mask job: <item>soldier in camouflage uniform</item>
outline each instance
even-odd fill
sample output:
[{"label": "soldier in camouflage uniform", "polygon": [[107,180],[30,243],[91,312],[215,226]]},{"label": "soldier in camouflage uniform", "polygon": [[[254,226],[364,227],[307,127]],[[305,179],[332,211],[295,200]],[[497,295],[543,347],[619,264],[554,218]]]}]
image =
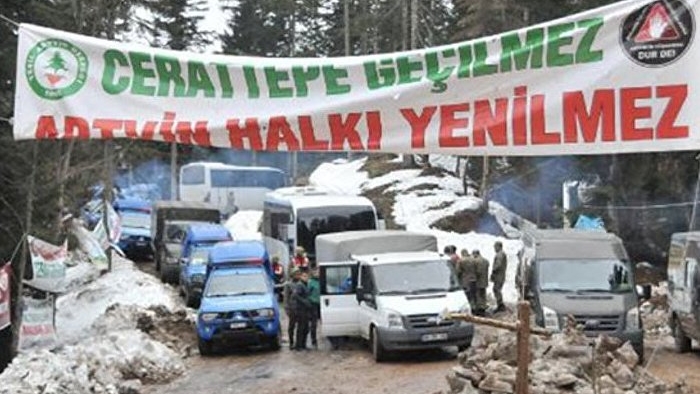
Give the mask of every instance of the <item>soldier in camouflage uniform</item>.
[{"label": "soldier in camouflage uniform", "polygon": [[476,294],[476,302],[477,308],[474,314],[478,316],[484,316],[488,306],[486,297],[488,285],[489,264],[488,260],[481,256],[479,250],[474,250],[472,253],[472,257],[476,263],[476,285],[477,289]]},{"label": "soldier in camouflage uniform", "polygon": [[503,249],[501,241],[497,241],[494,245],[494,249],[496,253],[494,259],[493,267],[490,280],[493,282],[493,293],[497,303],[497,306],[495,312],[499,312],[506,311],[506,308],[503,302],[502,289],[504,285],[507,267],[507,257]]}]

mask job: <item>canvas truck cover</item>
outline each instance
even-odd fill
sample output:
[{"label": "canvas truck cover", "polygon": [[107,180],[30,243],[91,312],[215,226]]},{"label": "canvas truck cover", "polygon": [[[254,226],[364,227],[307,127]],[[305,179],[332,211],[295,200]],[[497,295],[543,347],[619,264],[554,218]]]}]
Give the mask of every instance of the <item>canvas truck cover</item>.
[{"label": "canvas truck cover", "polygon": [[630,260],[621,239],[614,234],[605,232],[585,230],[563,229],[554,229],[552,230],[536,230],[528,232],[526,236],[530,237],[536,246],[536,257],[538,260],[543,259],[603,259]]},{"label": "canvas truck cover", "polygon": [[151,233],[154,241],[159,240],[165,227],[165,222],[178,221],[191,221],[217,223],[221,223],[221,213],[217,206],[208,203],[184,201],[158,201],[153,204]]},{"label": "canvas truck cover", "polygon": [[359,255],[400,252],[438,251],[437,239],[434,235],[396,230],[369,230],[365,231],[351,231],[318,235],[315,240],[316,252],[317,262],[346,261],[352,255]]}]

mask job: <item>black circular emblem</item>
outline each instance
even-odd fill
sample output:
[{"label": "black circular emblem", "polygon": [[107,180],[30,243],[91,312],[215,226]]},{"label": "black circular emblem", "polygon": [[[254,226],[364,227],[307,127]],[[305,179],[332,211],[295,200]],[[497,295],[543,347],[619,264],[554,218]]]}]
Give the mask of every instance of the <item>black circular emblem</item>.
[{"label": "black circular emblem", "polygon": [[693,38],[694,28],[694,23],[692,11],[682,0],[656,0],[640,8],[625,18],[622,24],[620,41],[623,48],[628,57],[639,65],[650,67],[657,67],[670,64],[682,56],[690,46]]}]

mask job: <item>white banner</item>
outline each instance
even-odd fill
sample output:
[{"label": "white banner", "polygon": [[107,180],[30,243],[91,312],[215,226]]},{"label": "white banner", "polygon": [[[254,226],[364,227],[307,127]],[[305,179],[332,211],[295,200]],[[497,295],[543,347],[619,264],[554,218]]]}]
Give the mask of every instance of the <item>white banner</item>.
[{"label": "white banner", "polygon": [[42,300],[25,297],[23,297],[23,309],[21,327],[19,339],[19,349],[24,350],[34,347],[50,347],[56,344],[56,334],[54,324],[54,307],[52,297]]},{"label": "white banner", "polygon": [[700,149],[700,108],[698,65],[700,61],[700,43],[694,40],[698,8],[696,0],[631,0],[516,31],[460,43],[409,52],[340,58],[264,58],[193,54],[110,41],[24,24],[19,29],[14,135],[16,139],[125,138],[258,150],[355,151],[434,153],[470,155],[547,155],[689,150]]},{"label": "white banner", "polygon": [[3,265],[0,269],[0,330],[1,330],[7,327],[11,324],[11,307],[10,309],[11,291],[10,284],[12,268],[9,262]]},{"label": "white banner", "polygon": [[88,255],[89,260],[99,269],[108,269],[108,263],[107,256],[99,241],[92,232],[83,227],[78,220],[73,220],[71,223],[71,231],[75,236],[78,241],[79,248]]},{"label": "white banner", "polygon": [[25,281],[32,286],[45,291],[58,292],[62,291],[65,286],[66,267],[65,262],[68,254],[67,241],[61,246],[54,245],[32,236],[27,237],[33,270],[33,277],[31,281]]},{"label": "white banner", "polygon": [[109,223],[110,238],[108,239],[104,225],[104,218],[100,220],[93,230],[92,232],[95,238],[97,239],[103,250],[107,250],[110,244],[114,244],[119,241],[122,232],[121,219],[112,206],[108,204],[107,207],[107,216]]}]

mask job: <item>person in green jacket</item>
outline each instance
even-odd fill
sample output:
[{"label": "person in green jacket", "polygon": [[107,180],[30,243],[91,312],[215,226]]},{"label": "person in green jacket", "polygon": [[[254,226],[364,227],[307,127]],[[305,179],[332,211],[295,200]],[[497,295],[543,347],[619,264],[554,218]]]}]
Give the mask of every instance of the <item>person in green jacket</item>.
[{"label": "person in green jacket", "polygon": [[318,322],[320,319],[320,285],[318,271],[316,268],[312,273],[307,286],[309,290],[309,299],[311,303],[310,324],[310,334],[312,342],[312,346],[316,349],[318,348],[317,331]]}]

